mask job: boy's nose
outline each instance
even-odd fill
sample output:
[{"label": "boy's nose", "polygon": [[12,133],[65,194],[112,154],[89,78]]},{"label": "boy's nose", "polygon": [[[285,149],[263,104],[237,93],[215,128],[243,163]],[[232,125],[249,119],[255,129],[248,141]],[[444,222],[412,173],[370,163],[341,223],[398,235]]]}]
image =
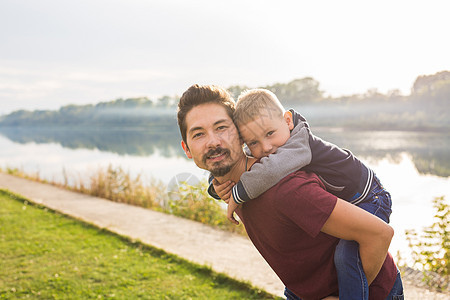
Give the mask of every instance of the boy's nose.
[{"label": "boy's nose", "polygon": [[269,143],[264,143],[263,146],[263,151],[268,154],[270,154],[272,150],[272,145]]}]

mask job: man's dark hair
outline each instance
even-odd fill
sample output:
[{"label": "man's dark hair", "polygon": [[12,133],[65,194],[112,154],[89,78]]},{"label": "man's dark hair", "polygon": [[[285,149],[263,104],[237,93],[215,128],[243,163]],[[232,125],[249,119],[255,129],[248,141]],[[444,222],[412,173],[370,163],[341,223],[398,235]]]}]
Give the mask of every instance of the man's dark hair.
[{"label": "man's dark hair", "polygon": [[187,134],[186,121],[185,121],[187,113],[194,107],[202,104],[211,103],[216,103],[223,106],[226,110],[231,120],[233,120],[233,115],[235,108],[235,102],[229,93],[224,89],[220,87],[213,85],[203,85],[194,84],[185,91],[181,97],[178,104],[178,108],[177,113],[178,123],[183,141],[187,144],[186,136]]}]

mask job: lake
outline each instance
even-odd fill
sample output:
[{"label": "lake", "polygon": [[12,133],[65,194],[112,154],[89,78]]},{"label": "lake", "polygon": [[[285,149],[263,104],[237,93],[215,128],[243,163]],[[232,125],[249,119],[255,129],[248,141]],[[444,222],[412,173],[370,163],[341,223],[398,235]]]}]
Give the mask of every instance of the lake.
[{"label": "lake", "polygon": [[[121,167],[133,176],[141,175],[148,180],[156,179],[168,184],[177,174],[186,173],[193,174],[196,178],[203,179],[207,177],[208,173],[197,168],[191,160],[186,159],[181,149],[179,133],[174,131],[173,134],[150,132],[146,130],[70,130],[7,128],[0,128],[0,168],[18,168],[29,174],[39,173],[40,178],[63,182],[63,170],[72,178],[88,176],[99,168],[114,167]],[[445,196],[448,203],[450,198],[450,133],[442,132],[365,131],[322,128],[316,128],[314,133],[328,141],[350,150],[375,171],[392,196],[393,202],[393,212],[390,221],[396,232],[390,250],[394,254],[401,250],[403,256],[409,257],[404,233],[405,229],[420,229],[432,223],[433,210],[431,202],[434,197]]]}]

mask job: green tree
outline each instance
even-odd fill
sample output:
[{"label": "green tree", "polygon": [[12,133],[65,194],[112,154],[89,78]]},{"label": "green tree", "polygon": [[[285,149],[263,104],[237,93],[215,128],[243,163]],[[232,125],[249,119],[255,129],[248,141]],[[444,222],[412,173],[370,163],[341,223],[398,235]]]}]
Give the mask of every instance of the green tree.
[{"label": "green tree", "polygon": [[236,101],[238,97],[243,91],[244,91],[250,88],[246,86],[244,86],[235,85],[227,88],[227,90]]},{"label": "green tree", "polygon": [[267,86],[265,88],[270,90],[277,95],[281,102],[285,104],[295,104],[319,101],[323,99],[323,92],[319,89],[320,83],[311,77],[306,77],[301,79],[296,79],[286,84],[277,83],[273,85]]},{"label": "green tree", "polygon": [[419,96],[423,94],[432,94],[441,83],[446,85],[450,83],[450,71],[443,71],[437,73],[433,75],[424,75],[417,77],[413,85],[412,90],[412,95]]}]

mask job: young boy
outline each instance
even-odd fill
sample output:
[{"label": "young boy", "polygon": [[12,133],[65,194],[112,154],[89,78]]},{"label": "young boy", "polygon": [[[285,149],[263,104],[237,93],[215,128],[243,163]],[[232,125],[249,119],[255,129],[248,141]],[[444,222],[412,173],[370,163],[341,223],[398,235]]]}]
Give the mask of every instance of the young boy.
[{"label": "young boy", "polygon": [[[257,197],[279,182],[282,178],[296,170],[301,169],[316,173],[323,183],[327,191],[342,199],[346,200],[379,217],[388,223],[391,212],[391,201],[390,194],[385,190],[372,170],[366,166],[349,151],[327,142],[313,135],[305,118],[293,110],[285,111],[278,99],[272,92],[264,89],[254,89],[242,93],[238,99],[234,116],[234,120],[247,147],[246,152],[256,158],[260,159],[260,163],[254,164],[251,170],[243,174],[237,184],[228,182],[218,185],[214,178],[210,178],[210,186],[208,191],[216,200],[221,198],[228,203],[228,218],[237,224],[232,214],[238,205]],[[335,263],[338,275],[340,299],[368,299],[368,286],[359,257],[358,244],[353,241],[341,240],[335,252]]]}]

